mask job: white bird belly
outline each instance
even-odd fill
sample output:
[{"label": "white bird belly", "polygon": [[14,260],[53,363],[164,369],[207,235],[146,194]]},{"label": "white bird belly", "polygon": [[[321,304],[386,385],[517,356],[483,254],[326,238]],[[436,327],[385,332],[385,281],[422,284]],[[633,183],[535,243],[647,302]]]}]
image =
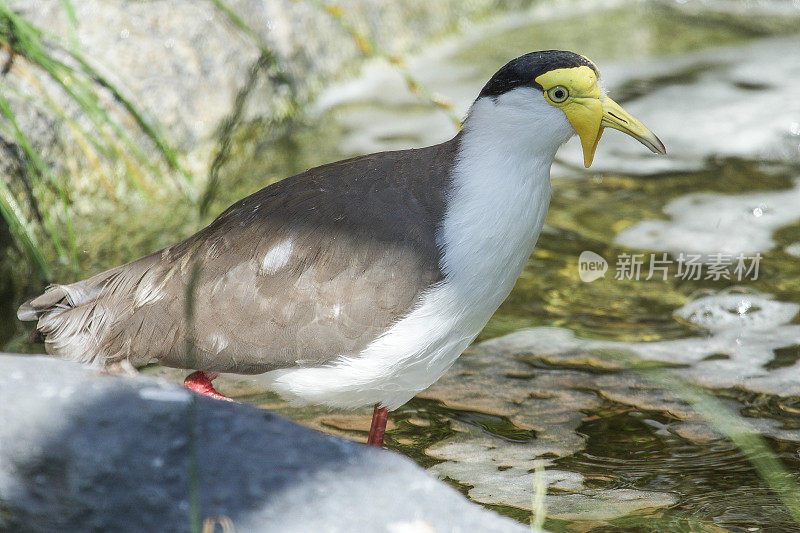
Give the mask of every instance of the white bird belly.
[{"label": "white bird belly", "polygon": [[[461,200],[458,209],[451,209],[445,219],[441,234],[445,279],[423,293],[416,308],[354,357],[344,357],[325,367],[276,370],[267,374],[271,388],[294,403],[320,404],[344,408],[356,408],[378,403],[393,411],[440,378],[475,338],[510,292],[530,256],[543,224],[549,201],[549,179],[533,180],[501,196],[473,198],[474,202]],[[503,205],[507,208],[498,211],[496,205]]]}]

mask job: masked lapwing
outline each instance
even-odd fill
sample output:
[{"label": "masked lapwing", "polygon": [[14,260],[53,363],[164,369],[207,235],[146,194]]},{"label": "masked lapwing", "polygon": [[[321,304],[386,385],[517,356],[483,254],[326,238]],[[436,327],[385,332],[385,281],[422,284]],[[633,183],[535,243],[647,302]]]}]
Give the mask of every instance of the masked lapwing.
[{"label": "masked lapwing", "polygon": [[375,406],[368,443],[381,446],[388,414],[439,379],[478,334],[510,292],[532,251],[543,226],[550,199],[550,169],[558,148],[576,133],[580,138],[585,166],[589,167],[604,128],[615,128],[637,139],[654,152],[665,154],[663,143],[641,123],[603,93],[596,66],[582,55],[564,51],[539,51],[511,60],[490,79],[473,103],[459,133],[453,139],[431,147],[373,154],[324,165],[274,183],[232,205],[208,226],[183,241],[132,262],[70,285],[54,285],[18,309],[20,320],[38,320],[37,329],[49,354],[109,369],[131,369],[156,361],[165,366],[197,370],[185,379],[187,389],[222,399],[210,382],[221,373],[264,374],[262,382],[291,402],[346,408]]}]

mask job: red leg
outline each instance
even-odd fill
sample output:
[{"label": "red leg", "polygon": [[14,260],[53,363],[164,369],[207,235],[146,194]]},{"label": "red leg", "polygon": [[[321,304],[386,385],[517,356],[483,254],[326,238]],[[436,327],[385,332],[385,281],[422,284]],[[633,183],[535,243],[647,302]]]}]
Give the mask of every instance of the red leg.
[{"label": "red leg", "polygon": [[217,392],[212,385],[212,380],[216,378],[220,374],[201,371],[196,371],[188,376],[184,382],[184,387],[189,390],[199,394],[208,396],[215,399],[231,401],[229,398]]},{"label": "red leg", "polygon": [[388,408],[381,408],[379,404],[375,404],[371,426],[367,443],[367,445],[382,447],[388,418]]}]

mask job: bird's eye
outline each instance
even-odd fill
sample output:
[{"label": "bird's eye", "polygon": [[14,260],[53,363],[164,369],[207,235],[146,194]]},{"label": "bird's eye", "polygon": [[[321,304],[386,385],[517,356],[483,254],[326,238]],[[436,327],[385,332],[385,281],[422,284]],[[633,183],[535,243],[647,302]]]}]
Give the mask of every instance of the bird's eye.
[{"label": "bird's eye", "polygon": [[548,90],[548,95],[551,101],[558,103],[562,103],[567,99],[569,95],[569,91],[565,87],[561,86],[556,86]]}]

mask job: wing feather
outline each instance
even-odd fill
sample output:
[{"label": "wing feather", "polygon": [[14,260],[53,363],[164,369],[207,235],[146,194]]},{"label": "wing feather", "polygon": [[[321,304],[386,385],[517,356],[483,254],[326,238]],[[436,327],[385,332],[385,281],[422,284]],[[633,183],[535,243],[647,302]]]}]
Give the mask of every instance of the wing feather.
[{"label": "wing feather", "polygon": [[[265,188],[231,206],[207,227],[180,243],[129,264],[65,288],[60,295],[48,293],[22,307],[19,314],[47,325],[48,342],[63,352],[96,349],[96,354],[80,356],[84,360],[100,358],[108,365],[126,360],[138,367],[156,358],[166,365],[224,372],[258,373],[280,368],[325,364],[343,355],[355,355],[414,307],[420,293],[441,279],[435,233],[444,213],[451,166],[456,153],[456,140],[425,149],[375,154],[313,169]],[[191,324],[186,321],[187,291],[194,288],[194,307]],[[68,318],[70,310],[57,308],[53,302],[83,308],[78,315]],[[193,286],[191,281],[195,267],[200,271]],[[95,324],[91,332],[84,331],[89,323]]]}]

